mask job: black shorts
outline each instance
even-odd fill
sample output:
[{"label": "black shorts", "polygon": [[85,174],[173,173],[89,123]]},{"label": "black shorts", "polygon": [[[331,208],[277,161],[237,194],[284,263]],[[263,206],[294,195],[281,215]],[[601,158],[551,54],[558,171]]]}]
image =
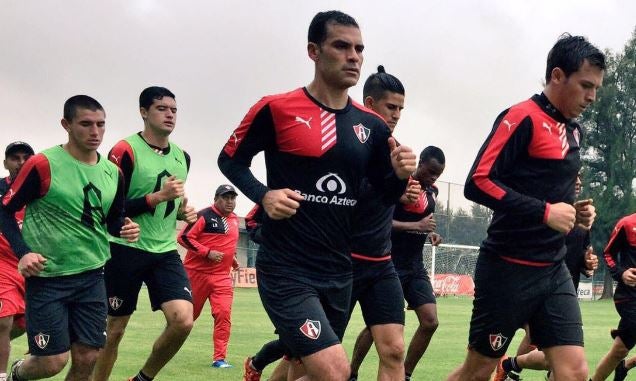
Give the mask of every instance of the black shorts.
[{"label": "black shorts", "polygon": [[516,331],[527,323],[529,327],[531,342],[540,349],[563,345],[572,345],[583,346],[582,321],[576,292],[573,285],[570,274],[564,262],[545,267],[536,267],[517,264],[506,261],[494,254],[481,252],[478,258],[475,271],[475,298],[473,304],[473,311],[470,325],[469,346],[481,354],[489,357],[496,358],[503,356]]},{"label": "black shorts", "polygon": [[151,253],[138,249],[114,243],[111,243],[111,259],[105,264],[105,277],[108,300],[108,314],[112,316],[127,316],[132,314],[136,308],[139,292],[143,282],[147,287],[153,312],[159,309],[163,303],[173,300],[186,300],[192,302],[191,286],[181,260],[177,251],[158,254]]},{"label": "black shorts", "polygon": [[40,356],[49,356],[64,353],[70,350],[72,343],[79,343],[97,348],[103,348],[105,341],[106,316],[107,310],[103,268],[74,275],[54,277],[32,277],[26,278],[26,319],[29,351],[31,355]]},{"label": "black shorts", "polygon": [[366,325],[369,326],[384,324],[400,324],[404,325],[405,320],[404,305],[404,297],[398,276],[396,272],[392,260],[388,260],[379,262],[353,259],[353,283],[349,314],[351,314],[357,302],[359,302],[364,320]]},{"label": "black shorts", "polygon": [[263,268],[259,265],[258,256],[256,265],[259,294],[264,307],[276,329],[282,342],[288,349],[292,357],[300,358],[312,354],[341,342],[347,324],[352,282],[351,274],[347,274],[338,279],[313,278],[291,273],[291,269],[280,269]]},{"label": "black shorts", "polygon": [[617,330],[612,330],[612,338],[620,337],[627,349],[631,350],[636,344],[636,301],[631,300],[618,303],[614,305],[620,317],[620,319]]},{"label": "black shorts", "polygon": [[398,273],[405,299],[410,309],[415,309],[425,304],[436,304],[436,299],[432,284],[428,275],[424,268],[418,268],[420,269],[408,270],[398,270]]}]

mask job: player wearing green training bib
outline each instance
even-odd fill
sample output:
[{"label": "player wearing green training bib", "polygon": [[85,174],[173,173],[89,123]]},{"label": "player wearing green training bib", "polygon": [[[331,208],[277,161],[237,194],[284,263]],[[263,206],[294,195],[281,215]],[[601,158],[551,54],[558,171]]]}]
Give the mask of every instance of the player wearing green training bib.
[{"label": "player wearing green training bib", "polygon": [[179,349],[191,330],[193,320],[192,309],[191,287],[176,248],[176,220],[181,219],[193,223],[197,217],[193,207],[188,207],[183,188],[188,172],[190,158],[183,150],[168,139],[176,124],[177,108],[174,94],[164,87],[149,87],[141,93],[139,101],[140,111],[144,124],[143,131],[132,135],[118,142],[109,153],[109,159],[121,169],[126,182],[126,214],[140,224],[143,233],[137,242],[130,243],[118,239],[111,243],[111,259],[106,266],[105,274],[108,302],[107,342],[98,360],[93,376],[93,381],[107,381],[117,356],[117,349],[129,320],[136,307],[139,292],[143,282],[147,285],[153,311],[161,309],[166,317],[167,327],[154,344],[151,354],[138,374],[130,379],[137,381],[151,381]]},{"label": "player wearing green training bib", "polygon": [[[12,367],[10,379],[15,381],[48,378],[60,372],[67,363],[70,351],[72,362],[66,380],[88,380],[99,350],[105,343],[104,331],[107,308],[103,272],[103,266],[109,258],[109,236],[118,236],[125,241],[135,241],[139,235],[139,226],[124,217],[124,179],[117,167],[97,153],[105,128],[105,114],[101,105],[91,97],[78,94],[65,102],[62,126],[68,131],[68,143],[48,149],[28,160],[2,200],[0,211],[0,224],[18,259],[18,270],[26,279],[26,320],[30,357],[15,362]],[[12,216],[25,206],[22,233]]]}]

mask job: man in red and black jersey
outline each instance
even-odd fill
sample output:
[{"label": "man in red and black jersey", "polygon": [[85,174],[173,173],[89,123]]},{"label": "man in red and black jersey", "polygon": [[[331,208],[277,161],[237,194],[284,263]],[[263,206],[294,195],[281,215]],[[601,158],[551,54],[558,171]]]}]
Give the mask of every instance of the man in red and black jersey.
[{"label": "man in red and black jersey", "polygon": [[178,242],[188,250],[184,261],[184,265],[192,287],[193,309],[194,321],[199,317],[206,300],[209,300],[214,323],[213,342],[214,351],[212,359],[212,366],[218,368],[227,368],[232,366],[226,362],[231,325],[231,310],[233,298],[233,289],[231,271],[238,269],[239,265],[235,255],[239,236],[238,218],[234,212],[237,194],[234,188],[230,185],[221,185],[216,190],[213,205],[198,212],[198,218],[196,222],[187,226],[179,233]]},{"label": "man in red and black jersey", "polygon": [[545,354],[556,380],[584,380],[588,371],[583,348],[582,324],[577,298],[569,272],[563,260],[565,255],[565,235],[578,223],[589,229],[595,217],[594,207],[589,203],[574,204],[574,183],[580,167],[580,145],[581,129],[574,120],[595,100],[596,92],[602,83],[605,64],[604,55],[584,38],[566,34],[559,39],[548,55],[544,92],[507,109],[498,116],[491,132],[480,150],[466,182],[465,197],[494,210],[487,237],[482,243],[475,271],[475,297],[469,337],[469,350],[465,362],[449,376],[448,380],[487,380],[506,350],[516,330],[528,322],[532,340]]},{"label": "man in red and black jersey", "polygon": [[[594,252],[590,242],[590,230],[577,225],[567,234],[565,243],[566,248],[565,262],[572,279],[576,291],[578,288],[581,274],[591,277],[598,266],[598,259]],[[520,374],[523,369],[549,370],[544,353],[531,344],[530,337],[527,325],[524,328],[526,333],[517,350],[517,356],[508,358],[505,355],[501,360],[497,368],[493,381],[520,380],[521,378]],[[577,176],[575,187],[575,199],[580,195],[582,183],[579,176]],[[589,202],[586,200],[580,200],[579,203],[584,202]]]},{"label": "man in red and black jersey", "polygon": [[410,309],[414,310],[418,319],[419,325],[412,338],[408,348],[405,360],[405,379],[409,381],[412,373],[425,352],[438,326],[438,322],[435,297],[431,281],[423,264],[423,251],[425,242],[428,237],[432,245],[436,246],[440,244],[442,240],[439,234],[435,232],[436,224],[433,214],[435,210],[438,191],[435,182],[443,172],[445,168],[445,156],[440,148],[433,146],[428,146],[421,152],[418,167],[412,177],[417,182],[421,189],[413,203],[397,203],[393,216],[393,229],[391,237],[392,248],[391,252],[394,265],[398,273],[405,299]]},{"label": "man in red and black jersey", "polygon": [[[253,201],[261,204],[267,214],[262,227],[263,242],[260,247],[256,262],[259,290],[263,303],[283,342],[295,357],[302,358],[309,380],[345,380],[350,374],[346,355],[340,343],[347,319],[351,287],[351,263],[349,247],[353,209],[357,203],[362,180],[366,177],[388,199],[397,199],[404,192],[406,180],[415,167],[414,154],[406,147],[397,145],[384,121],[376,114],[349,99],[347,92],[359,79],[363,47],[360,31],[354,19],[338,11],[317,13],[310,26],[307,51],[315,66],[314,80],[306,87],[284,94],[266,97],[253,106],[226,144],[219,157],[219,165],[223,173],[245,194]],[[249,169],[253,156],[264,150],[267,169],[267,186],[256,179]]]},{"label": "man in red and black jersey", "polygon": [[604,250],[603,256],[605,263],[617,285],[614,295],[615,307],[620,317],[618,328],[612,331],[613,342],[611,348],[598,364],[595,372],[591,379],[593,381],[604,381],[616,368],[615,380],[620,381],[625,379],[628,368],[623,362],[621,367],[619,366],[629,352],[636,344],[636,213],[621,218],[613,230],[608,243]]},{"label": "man in red and black jersey", "polygon": [[[17,270],[18,259],[5,237],[0,232],[0,381],[5,381],[10,351],[10,341],[24,333],[25,329],[25,321],[24,316],[25,308],[24,304],[25,290],[24,279]],[[9,172],[9,176],[0,179],[0,200],[9,188],[27,159],[34,155],[34,151],[28,143],[17,141],[8,145],[5,150],[4,168]],[[24,213],[24,209],[15,214],[17,224],[21,226]]]}]

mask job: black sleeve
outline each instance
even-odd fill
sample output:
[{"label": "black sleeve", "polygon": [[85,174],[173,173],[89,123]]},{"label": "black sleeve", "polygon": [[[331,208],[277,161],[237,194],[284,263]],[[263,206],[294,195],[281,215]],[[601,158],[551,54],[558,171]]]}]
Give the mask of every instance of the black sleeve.
[{"label": "black sleeve", "polygon": [[275,133],[274,124],[269,105],[262,101],[252,107],[240,125],[231,136],[218,158],[218,164],[221,172],[251,200],[256,203],[260,203],[265,194],[269,190],[267,186],[258,180],[253,174],[250,168],[253,157],[259,152],[274,148]]},{"label": "black sleeve", "polygon": [[191,162],[191,158],[189,154],[187,152],[183,151],[185,157],[186,165],[186,169],[188,173],[189,173]]},{"label": "black sleeve", "polygon": [[367,169],[367,177],[372,186],[382,195],[383,203],[388,206],[397,203],[406,190],[408,179],[399,179],[392,167],[388,140],[390,136],[390,130],[385,125],[379,124],[374,131],[377,137],[374,141],[373,154]]},{"label": "black sleeve", "polygon": [[487,207],[495,211],[500,210],[514,215],[529,216],[536,221],[544,221],[546,209],[546,203],[539,199],[522,194],[504,184],[501,180],[514,171],[518,163],[518,159],[527,153],[527,148],[532,138],[532,119],[526,116],[521,119],[514,119],[513,115],[510,120],[519,120],[512,125],[518,125],[512,130],[503,121],[509,122],[505,111],[498,117],[490,134],[481,148],[467,178],[464,190],[465,198]]},{"label": "black sleeve", "polygon": [[[112,159],[114,155],[118,157],[118,160],[110,160],[118,166],[122,174],[124,183],[124,195],[128,194],[130,184],[134,167],[133,160],[128,150],[123,149],[121,143],[118,143],[109,153],[108,157]],[[155,208],[151,208],[148,204],[145,196],[125,200],[125,209],[128,217],[133,217],[148,212],[153,212]]]},{"label": "black sleeve", "polygon": [[108,213],[106,220],[107,229],[110,234],[115,237],[119,237],[121,229],[124,224],[125,210],[125,191],[124,193],[125,186],[124,175],[120,169],[118,179],[118,184],[116,194]]},{"label": "black sleeve", "polygon": [[615,281],[622,282],[622,275],[627,269],[621,265],[618,255],[628,245],[625,227],[621,221],[614,229],[610,237],[608,244],[604,250],[603,257],[612,277]]},{"label": "black sleeve", "polygon": [[18,258],[20,258],[32,251],[23,238],[19,227],[15,219],[15,213],[20,210],[30,202],[40,197],[41,185],[42,180],[38,171],[35,165],[33,165],[36,160],[29,160],[25,165],[14,182],[9,192],[3,196],[0,208],[0,228]]}]

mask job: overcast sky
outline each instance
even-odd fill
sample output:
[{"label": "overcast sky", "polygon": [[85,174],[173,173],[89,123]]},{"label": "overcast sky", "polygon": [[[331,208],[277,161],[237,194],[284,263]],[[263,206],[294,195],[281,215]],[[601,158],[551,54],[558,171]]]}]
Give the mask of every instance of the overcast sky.
[{"label": "overcast sky", "polygon": [[[499,112],[541,90],[547,52],[562,32],[585,35],[599,48],[621,51],[636,26],[636,0],[435,1],[323,1],[273,0],[264,1],[70,0],[0,0],[0,103],[3,107],[0,140],[2,149],[13,140],[26,140],[38,151],[66,141],[66,134],[60,125],[63,101],[75,94],[88,94],[99,100],[107,111],[107,131],[100,151],[105,154],[116,141],[143,128],[138,109],[138,94],[149,85],[169,87],[177,96],[179,122],[171,138],[192,156],[192,166],[186,188],[192,204],[199,209],[209,204],[216,186],[226,181],[215,164],[218,153],[249,107],[264,95],[283,92],[308,84],[313,76],[313,64],[306,55],[306,30],[313,15],[320,10],[338,9],[353,15],[360,24],[365,45],[365,59],[360,83],[349,94],[360,102],[363,81],[382,64],[406,85],[406,107],[396,131],[397,138],[418,152],[428,145],[437,145],[446,152],[447,168],[441,180],[463,183],[476,153]],[[243,196],[238,201],[237,212],[242,216],[253,204]],[[254,170],[264,180],[263,155],[255,159]]]}]

